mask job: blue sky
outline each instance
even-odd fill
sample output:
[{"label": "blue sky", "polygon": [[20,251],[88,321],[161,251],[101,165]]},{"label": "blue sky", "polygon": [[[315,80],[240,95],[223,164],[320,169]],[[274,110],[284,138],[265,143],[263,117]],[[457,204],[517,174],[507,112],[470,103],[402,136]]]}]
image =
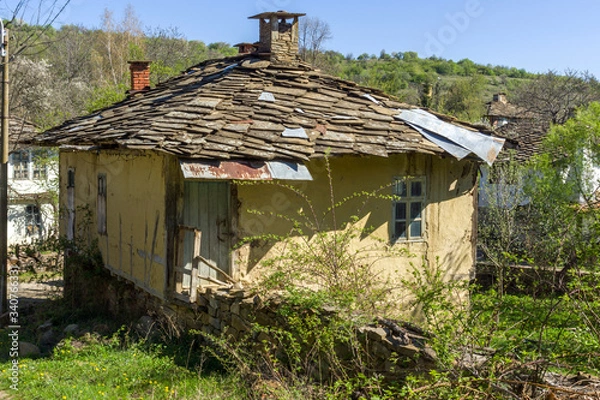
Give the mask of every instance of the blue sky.
[{"label": "blue sky", "polygon": [[258,40],[257,22],[246,17],[267,10],[284,10],[292,12],[303,12],[328,22],[334,37],[326,44],[326,48],[357,56],[363,53],[379,55],[380,51],[416,51],[422,57],[434,55],[457,61],[465,57],[482,64],[504,65],[539,72],[554,70],[561,72],[568,68],[580,71],[588,71],[600,78],[600,1],[596,0],[471,0],[349,0],[339,1],[311,0],[240,0],[236,1],[176,0],[72,0],[58,20],[59,23],[79,24],[88,27],[100,27],[103,9],[112,10],[117,21],[122,18],[127,4],[131,4],[143,27],[177,27],[186,38],[201,40],[207,43],[219,41],[233,43]]}]

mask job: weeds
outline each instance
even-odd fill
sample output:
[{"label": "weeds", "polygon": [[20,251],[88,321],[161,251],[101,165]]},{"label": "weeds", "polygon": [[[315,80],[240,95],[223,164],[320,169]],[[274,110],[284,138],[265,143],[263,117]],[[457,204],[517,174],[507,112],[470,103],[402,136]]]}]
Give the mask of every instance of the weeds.
[{"label": "weeds", "polygon": [[[325,157],[325,168],[329,187],[327,207],[320,213],[309,196],[294,186],[278,182],[269,183],[289,192],[302,200],[303,206],[296,215],[268,213],[268,217],[278,219],[289,224],[291,228],[287,235],[255,235],[244,238],[238,247],[263,242],[278,243],[280,252],[261,262],[267,274],[258,286],[266,293],[278,291],[292,304],[309,308],[326,305],[336,307],[339,312],[356,315],[361,313],[369,315],[388,312],[397,306],[394,287],[390,278],[377,266],[380,261],[395,257],[409,257],[406,248],[393,245],[388,238],[374,236],[372,227],[361,225],[360,216],[369,202],[373,200],[392,200],[395,196],[384,194],[389,185],[370,192],[358,192],[340,200],[336,200],[329,158]],[[341,220],[338,210],[352,202],[359,202],[358,207],[346,221]],[[252,214],[266,214],[257,210],[247,210]],[[238,182],[241,185],[253,183]]]},{"label": "weeds", "polygon": [[[67,339],[55,348],[51,357],[44,359],[21,359],[20,364],[20,384],[18,392],[11,391],[11,396],[16,399],[90,399],[94,398],[121,399],[129,398],[170,399],[241,399],[246,397],[243,387],[237,380],[237,376],[225,376],[218,374],[207,374],[202,370],[192,371],[176,365],[170,357],[164,354],[164,347],[156,345],[149,346],[141,342],[132,342],[118,333],[106,339],[93,335],[88,335],[78,339]],[[0,381],[0,388],[10,390],[7,378]],[[3,375],[7,374],[9,363],[1,364]]]}]

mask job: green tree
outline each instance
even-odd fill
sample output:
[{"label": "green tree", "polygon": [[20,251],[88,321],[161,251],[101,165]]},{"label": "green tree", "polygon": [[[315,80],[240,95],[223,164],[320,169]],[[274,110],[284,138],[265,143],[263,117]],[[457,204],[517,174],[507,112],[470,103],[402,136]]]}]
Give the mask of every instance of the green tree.
[{"label": "green tree", "polygon": [[496,162],[492,167],[482,167],[483,173],[480,179],[484,180],[480,193],[480,203],[478,225],[478,249],[482,251],[496,278],[496,290],[500,299],[504,296],[506,280],[512,264],[526,258],[527,227],[530,204],[529,198],[523,189],[529,178],[529,169],[520,161],[514,160],[514,154],[510,154],[509,159]]},{"label": "green tree", "polygon": [[486,77],[477,74],[468,79],[458,79],[446,86],[442,86],[436,90],[433,106],[436,110],[453,115],[459,118],[475,122],[481,118],[485,111],[482,100],[486,82]]},{"label": "green tree", "polygon": [[558,283],[577,314],[594,336],[597,345],[600,340],[600,314],[598,310],[600,302],[600,284],[597,277],[600,267],[600,172],[600,103],[594,101],[588,105],[577,109],[573,117],[561,125],[553,125],[543,143],[543,153],[533,159],[534,178],[530,188],[533,223],[529,228],[533,244],[532,253],[538,265],[551,266],[561,269]]},{"label": "green tree", "polygon": [[596,238],[600,237],[600,210],[598,206],[600,183],[598,168],[600,164],[600,103],[594,102],[577,110],[575,116],[562,125],[553,125],[543,143],[543,152],[533,160],[535,179],[530,191],[534,203],[537,223],[532,228],[532,233],[536,235],[536,246],[534,254],[541,263],[560,266],[567,269],[576,267],[597,268],[597,260],[600,253],[600,243]]}]

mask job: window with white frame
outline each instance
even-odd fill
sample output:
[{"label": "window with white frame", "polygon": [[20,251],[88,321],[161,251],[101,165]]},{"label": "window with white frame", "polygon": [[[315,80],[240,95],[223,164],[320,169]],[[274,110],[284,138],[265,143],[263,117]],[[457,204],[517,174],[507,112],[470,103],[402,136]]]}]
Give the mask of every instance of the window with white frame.
[{"label": "window with white frame", "polygon": [[12,167],[13,173],[12,179],[19,180],[29,179],[29,174],[30,152],[27,150],[19,150],[11,153],[10,158],[10,162]]},{"label": "window with white frame", "polygon": [[424,238],[425,195],[425,177],[418,177],[416,178],[400,178],[395,180],[394,185],[393,231],[393,236],[394,240],[416,240]]},{"label": "window with white frame", "polygon": [[42,219],[40,210],[38,206],[33,204],[25,206],[26,230],[27,236],[36,236],[40,234],[42,226]]},{"label": "window with white frame", "polygon": [[37,180],[47,179],[48,175],[48,163],[50,159],[51,153],[48,149],[38,149],[33,151],[32,152],[32,179]]}]

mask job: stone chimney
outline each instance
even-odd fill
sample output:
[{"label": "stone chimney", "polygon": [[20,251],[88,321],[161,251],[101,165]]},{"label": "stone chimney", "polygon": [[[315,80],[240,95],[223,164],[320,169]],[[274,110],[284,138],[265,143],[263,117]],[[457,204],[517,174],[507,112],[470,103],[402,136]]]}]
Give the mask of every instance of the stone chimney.
[{"label": "stone chimney", "polygon": [[258,44],[242,42],[244,43],[238,43],[233,46],[238,47],[238,54],[250,54],[256,51],[257,47],[257,45]]},{"label": "stone chimney", "polygon": [[298,41],[299,37],[298,18],[307,14],[301,13],[290,13],[283,11],[267,12],[249,17],[249,19],[260,19],[260,39],[258,45],[258,53],[268,54],[272,63],[276,65],[296,65],[299,59],[298,53],[299,49]]},{"label": "stone chimney", "polygon": [[506,95],[505,93],[497,93],[493,95],[493,101],[495,102],[499,102],[503,104],[507,104],[507,100]]},{"label": "stone chimney", "polygon": [[149,66],[152,61],[129,61],[130,68],[131,82],[131,87],[129,93],[132,94],[150,89],[150,70]]}]

